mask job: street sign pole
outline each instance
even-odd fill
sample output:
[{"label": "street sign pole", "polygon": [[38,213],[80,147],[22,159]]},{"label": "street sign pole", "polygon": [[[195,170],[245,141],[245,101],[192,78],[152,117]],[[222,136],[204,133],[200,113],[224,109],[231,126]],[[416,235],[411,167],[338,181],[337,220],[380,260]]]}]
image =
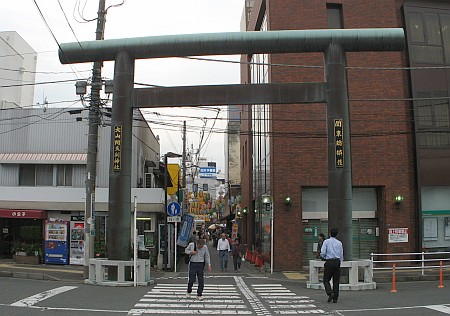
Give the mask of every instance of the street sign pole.
[{"label": "street sign pole", "polygon": [[177,237],[177,221],[175,221],[175,226],[174,243],[174,249],[175,253],[174,258],[174,271],[177,272],[177,243],[176,245]]}]

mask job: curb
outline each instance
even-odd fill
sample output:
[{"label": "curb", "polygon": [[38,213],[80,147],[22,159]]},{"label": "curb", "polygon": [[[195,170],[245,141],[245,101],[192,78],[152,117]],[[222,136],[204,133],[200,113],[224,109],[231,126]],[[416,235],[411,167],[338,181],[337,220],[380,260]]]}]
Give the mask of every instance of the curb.
[{"label": "curb", "polygon": [[[61,281],[61,279],[59,279],[50,275],[41,273],[18,272],[7,271],[0,271],[0,277],[18,278],[25,279],[41,280],[54,281]],[[75,281],[77,280],[72,280]]]}]

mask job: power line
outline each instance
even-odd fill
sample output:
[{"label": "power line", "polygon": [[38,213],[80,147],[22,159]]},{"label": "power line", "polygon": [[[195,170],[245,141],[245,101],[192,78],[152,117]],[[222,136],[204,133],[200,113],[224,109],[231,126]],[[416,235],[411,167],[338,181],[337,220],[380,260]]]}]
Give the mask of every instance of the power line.
[{"label": "power line", "polygon": [[0,88],[4,88],[19,87],[25,86],[40,85],[50,84],[61,83],[75,82],[79,80],[77,79],[68,79],[66,80],[48,81],[44,82],[30,83],[17,84],[9,85],[1,85]]},{"label": "power line", "polygon": [[[14,72],[28,73],[37,74],[46,74],[50,75],[69,74],[73,74],[73,72],[67,72],[59,71],[61,72],[43,71],[32,71],[19,69],[15,69],[0,67],[0,70],[2,70]],[[90,70],[81,70],[77,72],[90,72]]]},{"label": "power line", "polygon": [[62,6],[60,2],[60,0],[58,0],[58,3],[61,10],[70,29],[71,29],[72,33],[73,34],[81,49],[83,49],[83,48],[80,43],[80,42],[77,37],[74,30],[73,29],[70,23]]},{"label": "power line", "polygon": [[[33,0],[38,11],[46,27],[50,33],[57,45],[59,49],[62,53],[64,58],[67,60],[68,60],[64,52],[61,48],[60,44],[56,38],[50,26],[47,22],[36,0]],[[73,67],[70,64],[70,66],[72,70],[76,77],[77,75]]]},{"label": "power line", "polygon": [[[308,69],[322,69],[325,67],[322,65],[302,65],[294,64],[276,63],[272,63],[250,62],[230,60],[220,59],[216,59],[201,57],[197,57],[188,56],[184,57],[176,57],[178,58],[195,60],[213,62],[228,63],[255,66],[263,66],[284,67],[288,67]],[[396,70],[427,70],[446,69],[450,69],[450,66],[437,66],[403,67],[373,67],[351,66],[346,66],[346,69],[351,70],[389,70],[387,71]]]}]

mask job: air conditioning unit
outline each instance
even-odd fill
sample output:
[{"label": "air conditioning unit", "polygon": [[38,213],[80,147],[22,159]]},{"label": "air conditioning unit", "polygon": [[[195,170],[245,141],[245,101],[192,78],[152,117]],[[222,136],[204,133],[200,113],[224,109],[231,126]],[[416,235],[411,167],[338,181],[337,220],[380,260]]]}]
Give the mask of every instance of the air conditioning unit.
[{"label": "air conditioning unit", "polygon": [[155,186],[155,177],[153,173],[145,173],[145,177],[144,188],[154,188]]}]

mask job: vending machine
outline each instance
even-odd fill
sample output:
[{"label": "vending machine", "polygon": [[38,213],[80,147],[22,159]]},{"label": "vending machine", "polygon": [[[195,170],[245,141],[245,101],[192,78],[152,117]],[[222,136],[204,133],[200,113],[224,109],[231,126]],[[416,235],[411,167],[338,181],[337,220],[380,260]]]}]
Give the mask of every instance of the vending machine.
[{"label": "vending machine", "polygon": [[70,264],[79,265],[84,265],[84,241],[85,237],[84,230],[84,216],[72,216],[70,224]]},{"label": "vending machine", "polygon": [[45,236],[44,259],[45,264],[69,264],[68,231],[68,222],[60,219],[51,219],[53,218],[46,220],[45,225]]}]

